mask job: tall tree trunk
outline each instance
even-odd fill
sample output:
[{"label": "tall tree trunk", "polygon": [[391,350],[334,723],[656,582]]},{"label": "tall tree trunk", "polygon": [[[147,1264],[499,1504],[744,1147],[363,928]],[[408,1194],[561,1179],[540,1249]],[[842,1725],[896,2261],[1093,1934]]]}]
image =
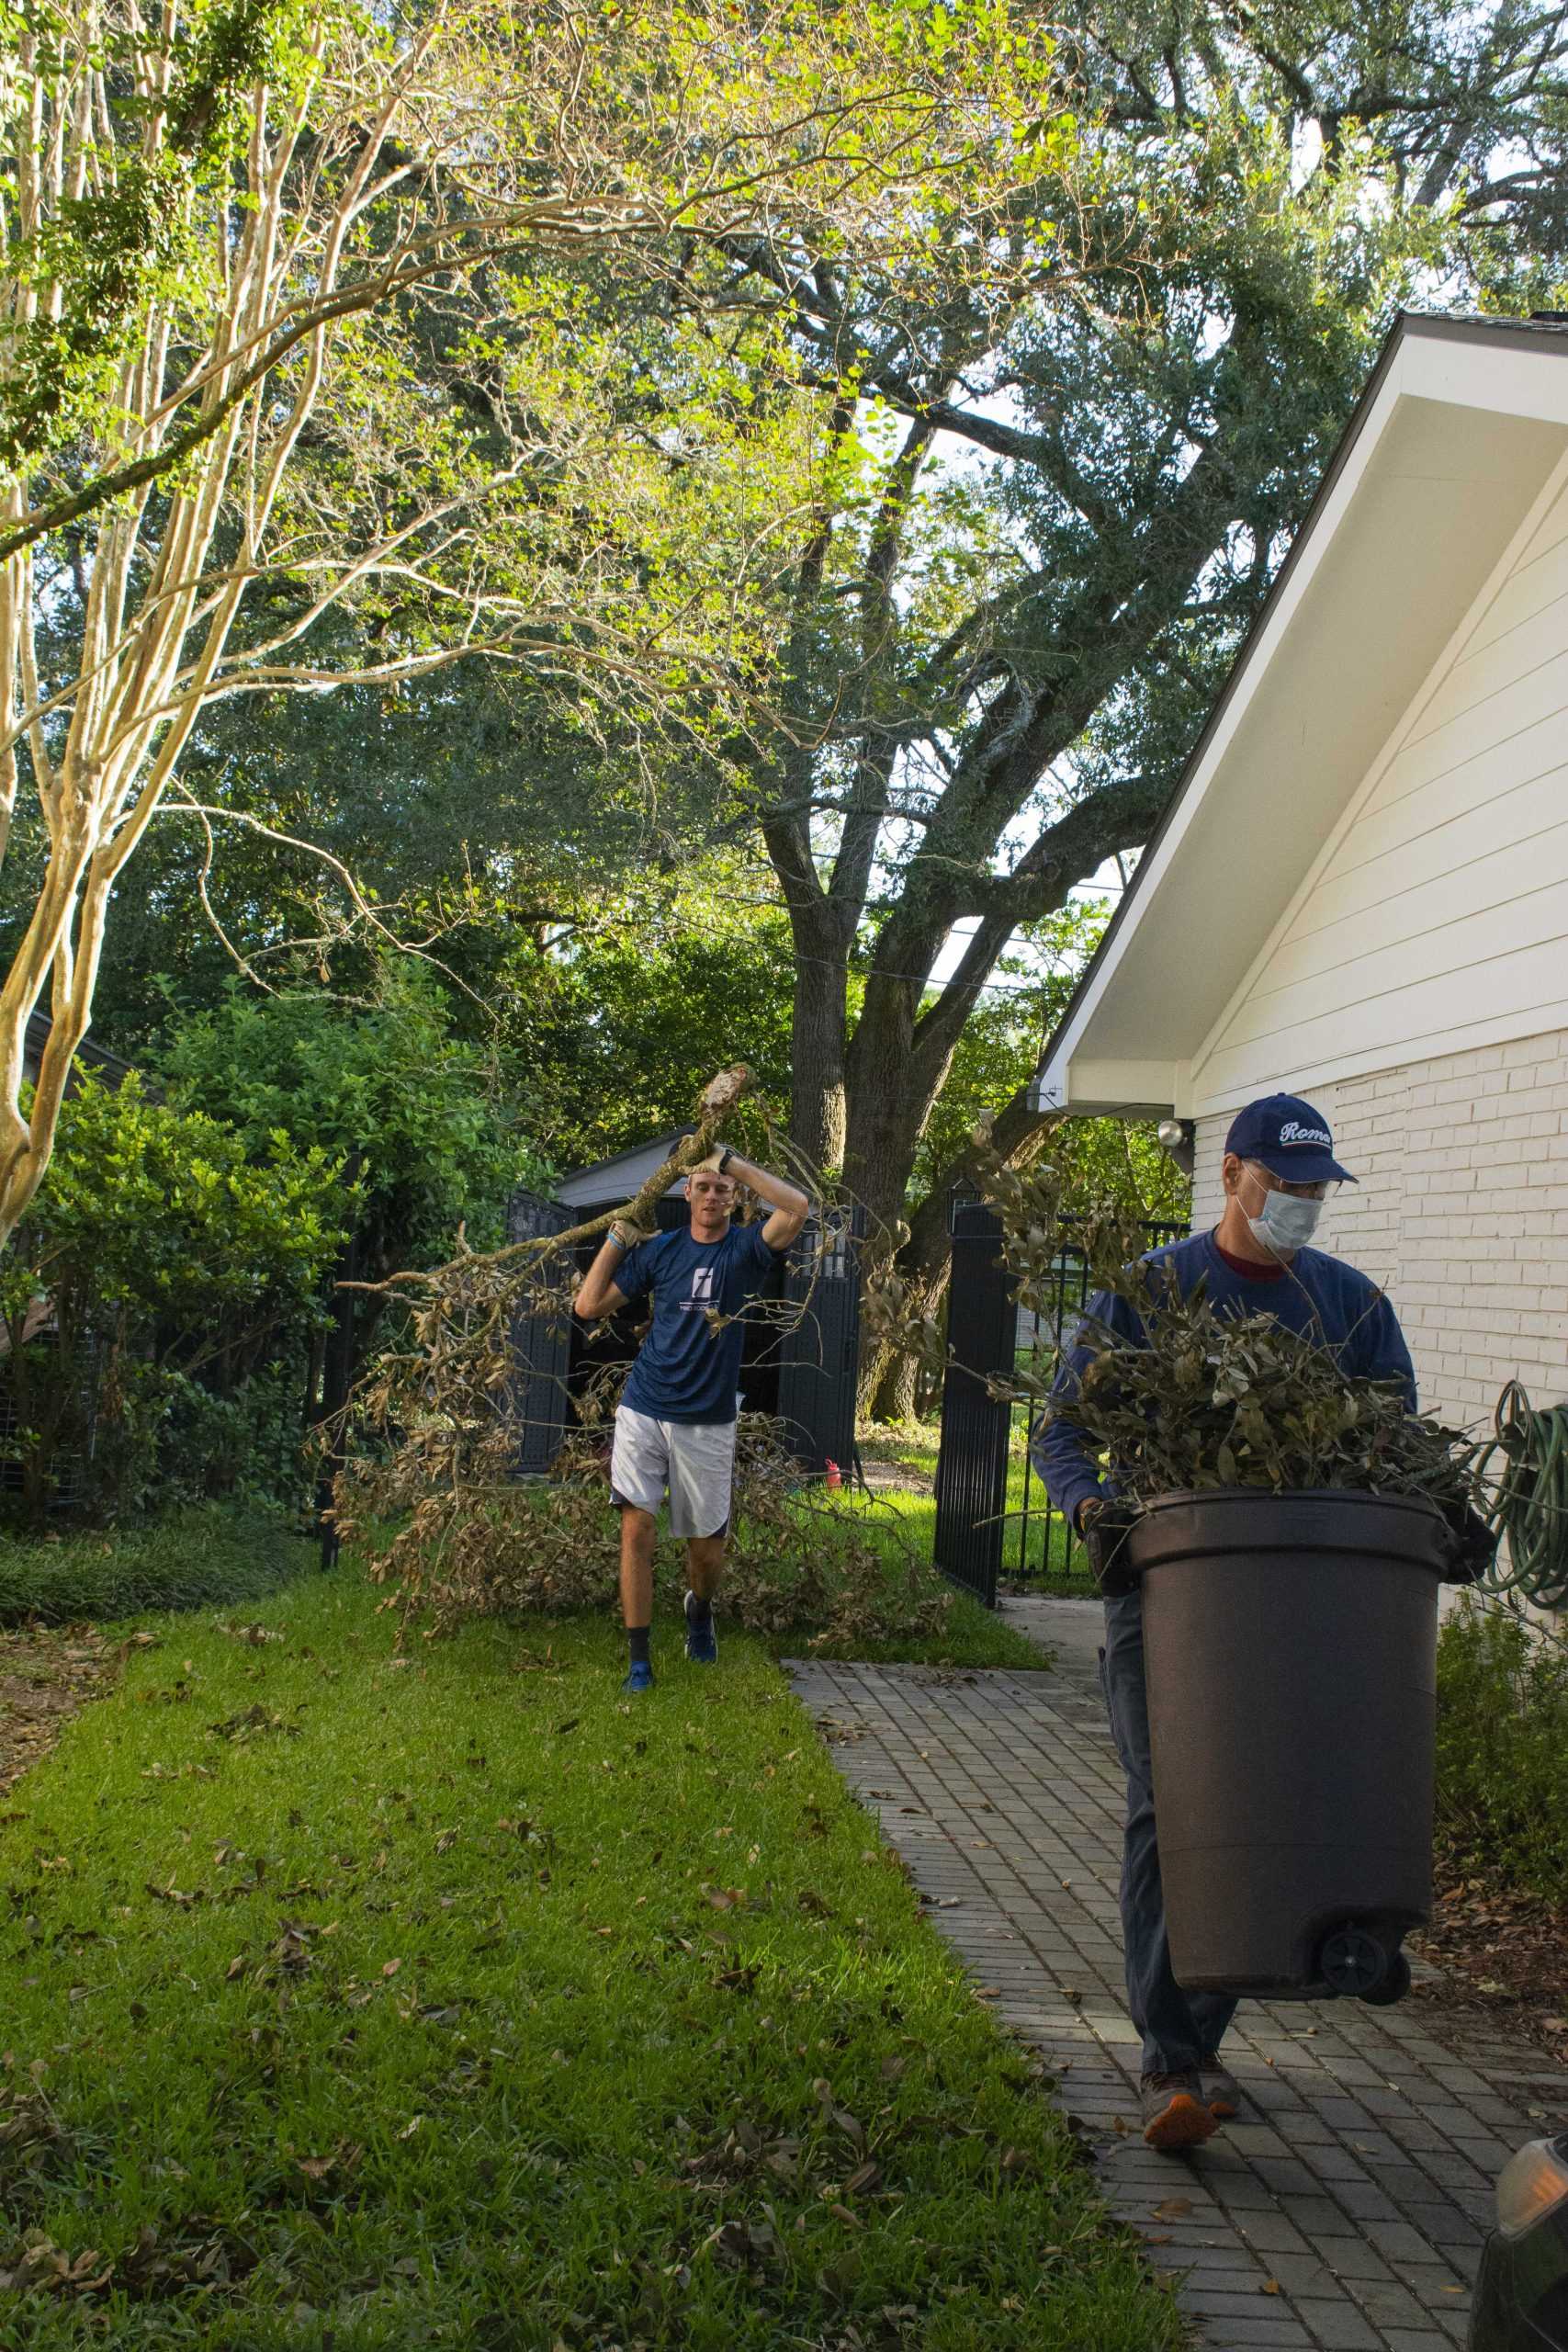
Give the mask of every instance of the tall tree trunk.
[{"label": "tall tree trunk", "polygon": [[[945,1301],[951,1278],[952,1250],[947,1208],[952,1187],[974,1174],[974,1156],[966,1151],[943,1167],[911,1221],[908,1239],[897,1250],[896,1262],[916,1312],[935,1317]],[[914,1416],[916,1367],[912,1360],[889,1347],[871,1351],[863,1363],[859,1385],[860,1409],[866,1418],[900,1420]],[[1010,1166],[1024,1166],[1039,1153],[1057,1115],[1031,1109],[1028,1086],[1019,1088],[994,1123],[990,1146]]]},{"label": "tall tree trunk", "polygon": [[796,953],[792,1031],[791,1141],[818,1169],[837,1170],[844,1165],[847,1114],[845,1073],[847,1015],[847,950],[837,943],[840,925],[832,919],[837,910],[827,905],[791,912]]},{"label": "tall tree trunk", "polygon": [[907,1423],[919,1419],[918,1366],[913,1358],[906,1354],[894,1354],[882,1373],[867,1408],[865,1417],[876,1422]]}]

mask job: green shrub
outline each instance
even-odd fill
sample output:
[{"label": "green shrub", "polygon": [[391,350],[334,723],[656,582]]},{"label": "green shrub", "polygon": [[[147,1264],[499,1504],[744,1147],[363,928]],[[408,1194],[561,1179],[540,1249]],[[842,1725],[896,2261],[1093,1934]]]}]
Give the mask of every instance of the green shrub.
[{"label": "green shrub", "polygon": [[86,1532],[30,1542],[0,1540],[0,1623],[14,1623],[34,1619],[49,1623],[110,1621],[151,1611],[253,1603],[312,1567],[319,1555],[315,1546],[277,1516],[207,1506],[188,1510],[141,1530],[109,1535]]},{"label": "green shrub", "polygon": [[1438,1817],[1439,1836],[1461,1866],[1475,1867],[1555,1904],[1568,1904],[1568,1660],[1561,1647],[1538,1641],[1519,1620],[1501,1608],[1471,1601],[1447,1620],[1439,1636],[1438,1671]]},{"label": "green shrub", "polygon": [[285,1137],[294,1152],[314,1151],[355,1173],[355,1223],[365,1273],[378,1280],[407,1265],[446,1260],[461,1222],[470,1247],[485,1249],[502,1242],[506,1198],[515,1185],[547,1186],[552,1173],[518,1132],[516,1107],[498,1099],[481,1052],[452,1035],[449,1014],[434,979],[393,958],[377,976],[380,1002],[351,1009],[327,991],[299,989],[264,997],[231,983],[221,1004],[174,1028],[153,1062],[172,1101],[232,1127],[258,1159]]},{"label": "green shrub", "polygon": [[[231,1490],[244,1470],[235,1447],[258,1416],[276,1418],[276,1365],[292,1358],[294,1433],[299,1435],[308,1334],[322,1322],[321,1281],[343,1240],[356,1195],[321,1149],[298,1150],[281,1135],[257,1148],[215,1118],[150,1099],[132,1072],[117,1090],[86,1079],[63,1106],[48,1176],[0,1264],[0,1354],[13,1425],[4,1447],[21,1517],[39,1529],[62,1485],[74,1484],[77,1501],[105,1516],[139,1509],[161,1490],[171,1462],[177,1476],[173,1499]],[[266,1396],[247,1397],[258,1379]]]}]

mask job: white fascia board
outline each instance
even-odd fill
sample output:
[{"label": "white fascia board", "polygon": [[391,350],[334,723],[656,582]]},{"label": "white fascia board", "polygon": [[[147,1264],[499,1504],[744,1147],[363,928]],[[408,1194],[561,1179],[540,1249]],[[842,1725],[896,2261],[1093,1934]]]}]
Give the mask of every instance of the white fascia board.
[{"label": "white fascia board", "polygon": [[1188,781],[1156,842],[1144,855],[1128,916],[1109,942],[1066,1026],[1054,1042],[1055,1052],[1037,1083],[1043,1086],[1048,1078],[1066,1088],[1066,1067],[1115,978],[1116,973],[1179,850],[1245,715],[1252,695],[1280,648],[1298,606],[1328,549],[1402,395],[1409,344],[1405,340],[1393,356],[1372,411],[1356,438],[1325,506],[1280,587],[1274,607],[1249,650],[1244,673],[1238,677],[1203,752],[1201,767]]},{"label": "white fascia board", "polygon": [[1406,330],[1397,359],[1404,392],[1434,401],[1568,426],[1568,371],[1562,349],[1520,336],[1503,342],[1481,342],[1444,335],[1421,320]]},{"label": "white fascia board", "polygon": [[1187,1114],[1186,1099],[1189,1090],[1189,1065],[1159,1060],[1132,1061],[1071,1057],[1065,1054],[1056,1056],[1038,1073],[1030,1091],[1030,1108],[1039,1111],[1055,1111],[1076,1116],[1117,1116],[1140,1119]]}]

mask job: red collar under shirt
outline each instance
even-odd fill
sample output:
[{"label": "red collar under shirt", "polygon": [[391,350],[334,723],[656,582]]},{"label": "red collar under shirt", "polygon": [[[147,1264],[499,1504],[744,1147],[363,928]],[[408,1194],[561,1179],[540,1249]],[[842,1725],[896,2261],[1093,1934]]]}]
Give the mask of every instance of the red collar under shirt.
[{"label": "red collar under shirt", "polygon": [[1216,1232],[1211,1236],[1214,1249],[1228,1268],[1239,1278],[1267,1282],[1282,1278],[1288,1270],[1282,1262],[1262,1263],[1242,1259],[1219,1243]]}]

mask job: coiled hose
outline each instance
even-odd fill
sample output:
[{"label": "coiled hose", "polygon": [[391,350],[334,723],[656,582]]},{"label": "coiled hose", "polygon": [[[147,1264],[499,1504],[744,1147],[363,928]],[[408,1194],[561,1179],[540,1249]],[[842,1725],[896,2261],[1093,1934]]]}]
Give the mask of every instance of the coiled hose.
[{"label": "coiled hose", "polygon": [[1492,1478],[1495,1494],[1487,1524],[1501,1540],[1492,1566],[1478,1579],[1483,1590],[1510,1594],[1545,1609],[1568,1608],[1568,1405],[1535,1411],[1520,1384],[1514,1380],[1504,1389],[1496,1408],[1494,1435],[1478,1455],[1472,1467],[1478,1482]]}]

